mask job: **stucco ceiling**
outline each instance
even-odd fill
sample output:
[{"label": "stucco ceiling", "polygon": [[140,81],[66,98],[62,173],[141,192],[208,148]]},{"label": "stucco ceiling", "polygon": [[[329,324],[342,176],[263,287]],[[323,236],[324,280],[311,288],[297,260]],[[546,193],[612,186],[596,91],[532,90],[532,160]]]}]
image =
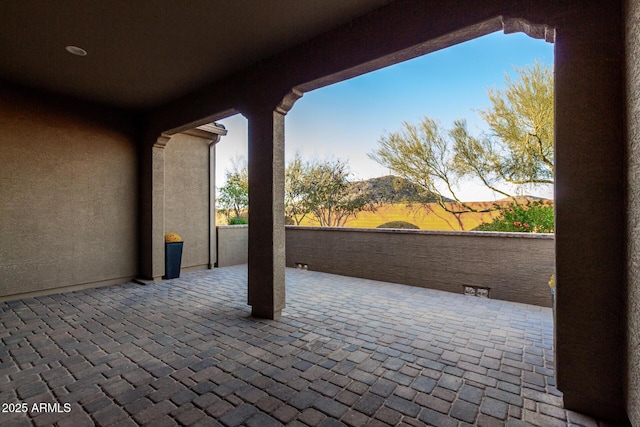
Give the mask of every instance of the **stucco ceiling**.
[{"label": "stucco ceiling", "polygon": [[[141,109],[159,106],[234,72],[301,43],[382,6],[391,0],[165,0],[75,0],[53,1],[20,0],[2,2],[0,9],[0,79],[10,82],[124,108]],[[69,45],[79,46],[89,53],[84,57],[73,56],[64,49]]]}]

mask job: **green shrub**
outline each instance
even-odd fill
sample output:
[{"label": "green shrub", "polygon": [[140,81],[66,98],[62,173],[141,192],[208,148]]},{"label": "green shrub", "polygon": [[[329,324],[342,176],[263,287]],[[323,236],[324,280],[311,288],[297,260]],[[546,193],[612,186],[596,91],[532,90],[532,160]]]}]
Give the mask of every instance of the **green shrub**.
[{"label": "green shrub", "polygon": [[533,202],[529,202],[525,205],[511,205],[508,207],[499,207],[501,212],[499,217],[495,218],[493,222],[481,224],[475,230],[484,231],[519,232],[544,233],[554,233],[554,208],[552,204],[548,204],[538,201]]},{"label": "green shrub", "polygon": [[378,226],[375,228],[386,228],[405,229],[419,229],[419,227],[411,223],[403,221],[392,221]]},{"label": "green shrub", "polygon": [[230,218],[228,222],[229,225],[243,225],[248,224],[248,218],[244,217],[232,217],[234,218]]}]

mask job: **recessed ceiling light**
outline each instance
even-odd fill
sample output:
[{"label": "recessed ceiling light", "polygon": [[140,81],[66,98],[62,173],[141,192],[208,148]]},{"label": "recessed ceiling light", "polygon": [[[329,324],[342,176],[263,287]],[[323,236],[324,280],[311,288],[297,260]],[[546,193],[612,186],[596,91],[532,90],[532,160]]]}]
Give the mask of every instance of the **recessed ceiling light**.
[{"label": "recessed ceiling light", "polygon": [[71,46],[66,46],[65,49],[70,53],[77,56],[85,56],[87,55],[87,51],[79,47],[69,45]]}]

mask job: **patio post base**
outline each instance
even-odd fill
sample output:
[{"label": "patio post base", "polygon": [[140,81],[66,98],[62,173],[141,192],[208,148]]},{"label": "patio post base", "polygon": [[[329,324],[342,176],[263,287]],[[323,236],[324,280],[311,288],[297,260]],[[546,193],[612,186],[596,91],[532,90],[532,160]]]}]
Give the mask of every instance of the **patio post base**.
[{"label": "patio post base", "polygon": [[261,307],[252,306],[252,317],[267,319],[273,320],[277,320],[281,318],[281,310],[274,310],[273,308]]}]

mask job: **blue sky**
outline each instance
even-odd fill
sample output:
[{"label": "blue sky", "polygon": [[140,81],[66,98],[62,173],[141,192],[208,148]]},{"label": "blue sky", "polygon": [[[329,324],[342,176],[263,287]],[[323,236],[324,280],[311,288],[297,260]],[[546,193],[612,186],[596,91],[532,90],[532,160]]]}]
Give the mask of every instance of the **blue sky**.
[{"label": "blue sky", "polygon": [[[354,179],[365,179],[392,173],[368,158],[367,154],[376,148],[379,136],[402,129],[403,120],[416,124],[425,116],[438,120],[448,129],[456,119],[465,118],[472,133],[478,134],[487,128],[476,112],[490,105],[486,90],[492,87],[503,88],[505,73],[515,77],[513,66],[522,67],[538,60],[548,65],[553,64],[553,45],[519,33],[506,35],[498,32],[486,36],[304,94],[287,115],[285,121],[285,136],[286,158],[290,160],[298,150],[304,158],[324,158],[331,157],[349,160]],[[231,165],[231,158],[247,155],[247,123],[245,118],[239,115],[220,121],[229,131],[217,146],[216,182],[218,186],[224,184],[224,173]],[[460,184],[460,193],[463,200],[494,200],[494,194],[471,181]],[[552,190],[548,188],[528,191],[539,196],[552,197]]]}]

